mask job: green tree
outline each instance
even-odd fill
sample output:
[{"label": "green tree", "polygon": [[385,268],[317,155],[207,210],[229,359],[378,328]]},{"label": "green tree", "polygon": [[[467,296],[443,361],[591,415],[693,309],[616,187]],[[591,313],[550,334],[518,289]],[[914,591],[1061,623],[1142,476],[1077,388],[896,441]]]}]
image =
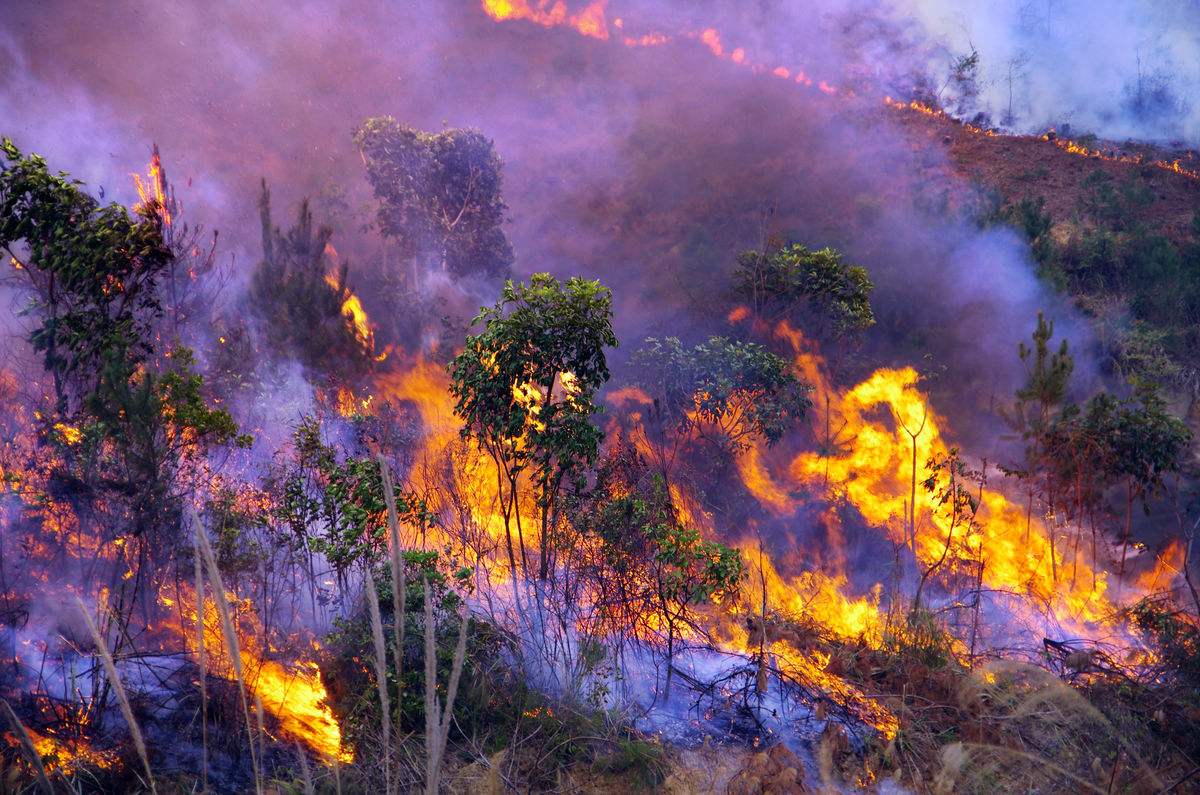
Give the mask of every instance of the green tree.
[{"label": "green tree", "polygon": [[377,117],[366,120],[354,136],[366,164],[368,177],[379,203],[378,220],[381,233],[398,241],[403,256],[415,261],[427,258],[443,270],[457,276],[480,274],[492,277],[508,276],[513,260],[512,248],[502,228],[507,207],[502,197],[502,164],[491,141],[474,129],[448,129],[440,133],[427,133],[399,123],[393,117]]},{"label": "green tree", "polygon": [[655,398],[657,411],[670,428],[681,434],[693,430],[703,435],[714,436],[735,449],[743,447],[754,437],[772,445],[810,409],[809,388],[794,375],[788,362],[756,343],[714,337],[687,350],[677,338],[647,338],[642,348],[632,358],[635,382]]},{"label": "green tree", "polygon": [[1165,403],[1154,386],[1143,383],[1138,385],[1134,396],[1123,400],[1105,392],[1094,396],[1083,408],[1068,406],[1047,427],[1041,437],[1042,460],[1052,509],[1081,526],[1086,519],[1093,524],[1093,559],[1096,553],[1094,541],[1096,514],[1102,505],[1105,492],[1113,485],[1123,485],[1125,493],[1122,538],[1123,550],[1120,571],[1123,575],[1126,549],[1132,537],[1133,507],[1139,499],[1147,510],[1149,501],[1162,490],[1164,476],[1178,469],[1192,435],[1185,423],[1168,412]]},{"label": "green tree", "polygon": [[876,321],[869,301],[873,285],[865,268],[843,262],[841,253],[829,247],[813,251],[800,244],[794,244],[768,252],[748,251],[739,255],[733,279],[735,293],[739,300],[747,302],[758,316],[771,323],[789,317],[819,336],[836,338],[868,328]]},{"label": "green tree", "polygon": [[1160,492],[1166,474],[1178,470],[1182,456],[1190,441],[1191,434],[1185,423],[1168,412],[1164,401],[1152,385],[1141,384],[1134,399],[1112,406],[1111,454],[1108,458],[1112,475],[1126,486],[1126,503],[1122,558],[1119,573],[1123,576],[1128,546],[1132,536],[1133,507],[1136,500],[1140,500],[1148,511],[1148,500]]},{"label": "green tree", "polygon": [[540,515],[540,557],[536,574],[543,582],[552,574],[558,516],[558,497],[565,486],[582,487],[587,470],[596,462],[603,433],[591,423],[596,392],[610,377],[604,349],[618,345],[612,326],[612,295],[601,283],[574,277],[563,283],[548,274],[534,274],[528,284],[507,281],[496,305],[481,309],[472,324],[482,324],[481,333],[468,336],[463,349],[450,365],[455,412],[463,421],[462,435],[480,445],[496,463],[509,559],[515,573],[518,569],[511,530],[515,523],[523,573],[530,576],[520,510],[523,476],[529,476]]},{"label": "green tree", "polygon": [[[281,480],[280,518],[305,542],[309,550],[323,554],[341,578],[355,566],[375,567],[382,561],[388,547],[387,505],[379,462],[369,457],[346,457],[340,461],[336,450],[323,441],[320,423],[314,417],[305,417],[293,434],[296,462]],[[394,484],[393,491],[399,523],[415,528],[419,534],[436,524],[436,519],[424,500]]]},{"label": "green tree", "polygon": [[[1026,383],[1015,392],[1016,399],[1011,409],[1001,409],[1004,418],[1026,443],[1023,463],[1018,467],[1001,467],[1003,473],[1024,482],[1027,494],[1026,537],[1030,531],[1034,501],[1040,487],[1044,496],[1050,492],[1050,475],[1045,455],[1047,435],[1053,422],[1066,405],[1067,392],[1075,363],[1069,351],[1068,342],[1064,339],[1055,351],[1051,346],[1055,325],[1039,312],[1031,346],[1019,342],[1018,355],[1027,368]],[[1057,566],[1052,555],[1052,565]]]},{"label": "green tree", "polygon": [[[18,264],[33,297],[31,311],[40,321],[29,337],[55,379],[56,417],[47,419],[47,438],[62,443],[64,480],[86,485],[97,511],[121,522],[118,531],[142,537],[178,527],[178,501],[184,482],[211,450],[226,445],[249,446],[229,412],[207,405],[203,381],[190,350],[158,348],[153,331],[163,313],[159,287],[173,255],[163,239],[164,214],[153,204],[141,206],[138,216],[115,204],[101,206],[64,173],[51,175],[43,158],[24,155],[6,138],[0,145],[0,245]],[[157,537],[151,545],[142,544],[142,554],[167,555],[174,547]]]},{"label": "green tree", "polygon": [[35,348],[44,354],[45,369],[52,374],[60,412],[68,413],[97,388],[105,370],[118,365],[124,375],[131,374],[150,352],[150,327],[162,309],[157,287],[172,257],[163,240],[161,217],[151,211],[138,218],[116,203],[103,206],[78,187],[82,184],[62,172],[51,174],[43,157],[23,155],[9,138],[0,139],[0,246],[24,274],[34,297],[33,310],[41,320],[30,336]]}]

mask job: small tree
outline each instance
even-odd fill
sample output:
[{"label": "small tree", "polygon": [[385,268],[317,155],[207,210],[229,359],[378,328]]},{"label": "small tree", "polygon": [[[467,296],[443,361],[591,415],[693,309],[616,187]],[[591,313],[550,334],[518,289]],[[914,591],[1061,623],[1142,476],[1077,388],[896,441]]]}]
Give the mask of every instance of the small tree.
[{"label": "small tree", "polygon": [[[1074,365],[1066,340],[1062,340],[1056,352],[1051,347],[1054,325],[1039,311],[1031,348],[1023,342],[1018,345],[1019,358],[1027,365],[1026,383],[1016,392],[1016,400],[1010,410],[1001,410],[1004,418],[1026,443],[1023,463],[1018,467],[1003,467],[1002,471],[1008,476],[1014,477],[1025,483],[1027,494],[1026,539],[1030,531],[1034,501],[1040,481],[1044,494],[1048,494],[1051,484],[1045,454],[1047,436],[1053,422],[1066,405],[1067,391]],[[1052,567],[1057,565],[1052,554]]]},{"label": "small tree", "polygon": [[953,549],[968,550],[967,537],[978,529],[976,517],[981,506],[982,491],[986,478],[985,471],[970,469],[960,455],[958,448],[952,447],[947,453],[932,457],[926,464],[927,476],[922,485],[933,501],[935,513],[940,515],[946,536],[937,557],[931,560],[922,572],[914,597],[913,610],[920,609],[923,590],[929,579],[944,565]]},{"label": "small tree", "polygon": [[366,164],[368,177],[379,203],[378,220],[382,233],[398,242],[403,256],[414,261],[427,257],[442,270],[458,276],[481,274],[491,277],[508,276],[513,260],[512,248],[502,228],[507,207],[502,197],[502,164],[491,141],[474,129],[448,129],[440,133],[426,133],[399,123],[390,116],[367,119],[354,136]]},{"label": "small tree", "polygon": [[43,157],[23,155],[10,139],[0,139],[0,246],[19,267],[35,297],[35,309],[42,319],[30,336],[35,348],[44,353],[45,369],[53,375],[59,411],[68,415],[97,387],[106,370],[118,365],[124,375],[131,374],[150,352],[150,328],[162,309],[157,287],[172,257],[163,240],[161,217],[152,212],[138,218],[116,203],[103,206],[78,187],[82,184],[62,172],[51,174]]},{"label": "small tree", "polygon": [[[117,204],[101,206],[64,173],[52,175],[41,157],[24,155],[6,138],[0,145],[0,245],[18,265],[34,298],[33,311],[40,321],[29,339],[44,354],[44,367],[53,375],[57,417],[48,419],[47,439],[64,437],[62,473],[91,489],[98,512],[117,518],[130,535],[143,536],[178,526],[178,503],[184,475],[217,446],[250,444],[227,411],[209,408],[191,350],[157,348],[153,332],[163,313],[159,287],[173,256],[162,235],[167,219],[158,203],[143,204],[134,216]],[[152,545],[142,545],[142,554],[167,554],[173,547],[158,537]]]},{"label": "small tree", "polygon": [[687,350],[676,337],[662,339],[648,338],[632,358],[636,383],[655,398],[657,410],[672,430],[681,434],[694,430],[699,434],[718,438],[735,450],[746,446],[752,438],[762,439],[769,445],[776,443],[810,408],[809,388],[794,375],[788,362],[759,344],[716,337]]},{"label": "small tree", "polygon": [[1156,388],[1147,384],[1141,384],[1135,399],[1115,406],[1112,412],[1111,454],[1108,458],[1112,474],[1126,486],[1126,504],[1122,554],[1119,574],[1123,576],[1128,546],[1132,535],[1133,504],[1139,498],[1148,511],[1147,501],[1161,490],[1165,475],[1178,469],[1183,454],[1192,436],[1185,423],[1170,414]]},{"label": "small tree", "polygon": [[748,303],[758,316],[771,323],[784,318],[793,319],[820,337],[835,338],[867,329],[876,321],[869,301],[873,286],[865,268],[844,263],[840,253],[829,247],[814,251],[800,244],[792,245],[766,252],[748,251],[739,255],[733,278],[735,293],[739,299]]},{"label": "small tree", "polygon": [[[369,457],[347,457],[340,461],[335,449],[323,441],[319,422],[307,416],[292,435],[297,461],[281,480],[280,518],[300,536],[311,551],[322,553],[337,572],[340,580],[355,566],[375,567],[381,562],[388,547],[387,503],[379,463]],[[398,521],[421,532],[436,524],[436,519],[425,501],[397,485],[392,485]]]},{"label": "small tree", "polygon": [[541,523],[540,554],[536,576],[544,581],[552,574],[558,513],[558,497],[565,486],[582,487],[585,471],[595,463],[603,433],[590,422],[597,390],[610,378],[604,349],[618,344],[612,329],[612,294],[598,282],[574,277],[563,284],[548,274],[534,274],[528,284],[507,281],[495,306],[482,309],[472,323],[484,325],[480,334],[468,336],[463,349],[450,366],[456,414],[463,420],[462,436],[478,443],[495,461],[510,565],[518,572],[511,528],[516,524],[522,572],[529,576],[520,511],[523,474],[530,476]]}]

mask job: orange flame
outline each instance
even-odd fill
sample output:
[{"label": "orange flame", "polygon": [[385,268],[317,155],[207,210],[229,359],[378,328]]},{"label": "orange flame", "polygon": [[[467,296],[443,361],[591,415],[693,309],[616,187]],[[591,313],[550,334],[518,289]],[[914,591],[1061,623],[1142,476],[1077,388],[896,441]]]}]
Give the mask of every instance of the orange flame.
[{"label": "orange flame", "polygon": [[[261,640],[262,628],[249,601],[228,593],[227,597],[234,610],[240,657],[246,683],[251,694],[261,700],[264,709],[276,719],[284,733],[301,741],[328,761],[351,762],[354,755],[342,748],[340,728],[327,703],[327,693],[316,662],[302,658],[291,666],[265,656]],[[216,603],[206,596],[202,626],[203,643],[212,671],[230,679],[234,677]],[[176,599],[160,596],[160,603],[178,610],[182,620],[175,628],[193,655],[198,653],[196,625],[196,593],[186,584],[179,584]]]},{"label": "orange flame", "polygon": [[[940,431],[944,422],[928,405],[918,386],[918,374],[911,368],[882,368],[852,389],[840,392],[830,386],[824,364],[816,354],[804,348],[802,335],[782,322],[776,333],[793,344],[798,369],[816,386],[819,407],[825,405],[845,423],[844,434],[854,442],[836,451],[802,452],[792,460],[787,470],[794,483],[840,488],[868,522],[889,529],[896,541],[906,541],[903,525],[912,495],[912,463],[915,444],[918,481],[924,477],[923,464],[934,455],[945,455],[949,448]],[[979,530],[952,541],[952,551],[965,560],[984,561],[983,581],[992,588],[1031,595],[1062,610],[1071,618],[1090,623],[1103,623],[1114,608],[1106,596],[1107,575],[1054,540],[1049,526],[1034,515],[1027,520],[1026,510],[993,488],[982,488]],[[914,553],[925,566],[942,556],[950,529],[933,496],[918,486],[916,494]]]},{"label": "orange flame", "polygon": [[609,39],[609,32],[605,17],[606,0],[594,0],[578,13],[571,13],[563,0],[488,0],[483,0],[483,10],[495,21],[514,20],[525,20],[546,27],[568,26],[585,36],[601,40]]},{"label": "orange flame", "polygon": [[134,174],[135,188],[139,196],[140,201],[134,210],[146,212],[159,217],[164,225],[169,226],[172,222],[172,206],[174,202],[173,197],[168,195],[166,183],[166,178],[157,145],[153,150],[149,167],[149,175],[148,182],[144,182],[140,174]]}]

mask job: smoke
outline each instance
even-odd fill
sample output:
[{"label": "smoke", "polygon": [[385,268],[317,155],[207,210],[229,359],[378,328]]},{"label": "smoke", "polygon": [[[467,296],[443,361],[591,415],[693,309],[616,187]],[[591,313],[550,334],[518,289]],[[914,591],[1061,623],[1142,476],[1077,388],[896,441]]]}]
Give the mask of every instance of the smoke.
[{"label": "smoke", "polygon": [[976,1],[946,3],[942,0],[899,0],[895,11],[914,16],[931,45],[927,50],[929,69],[942,76],[953,58],[977,50],[980,56],[979,102],[973,107],[1013,130],[1034,131],[1069,122],[1078,132],[1092,132],[1109,139],[1135,138],[1163,142],[1179,139],[1194,146],[1200,138],[1200,109],[1193,100],[1200,88],[1200,6],[1183,0],[1147,3],[1116,0],[1029,0],[1007,3]]},{"label": "smoke", "polygon": [[[221,230],[221,254],[234,262],[234,293],[258,257],[257,180],[266,175],[282,220],[305,195],[335,228],[334,244],[351,263],[351,287],[386,285],[386,274],[403,269],[368,228],[374,212],[350,132],[366,116],[386,113],[419,127],[476,126],[493,138],[503,159],[518,274],[541,270],[600,278],[615,289],[619,336],[632,348],[646,333],[706,334],[718,326],[712,306],[724,301],[733,257],[773,232],[815,246],[836,245],[873,273],[880,324],[868,348],[892,363],[928,362],[948,370],[963,433],[994,395],[1008,395],[1021,376],[1014,349],[1042,308],[1086,351],[1084,325],[1034,278],[1027,250],[1012,234],[977,231],[970,218],[971,188],[953,177],[932,180],[928,173],[943,166],[941,153],[913,147],[864,101],[838,100],[745,64],[783,64],[836,86],[891,86],[936,63],[941,40],[963,27],[923,3],[916,8],[922,26],[900,21],[898,12],[862,2],[825,2],[802,13],[771,3],[609,4],[607,42],[517,21],[496,24],[474,4],[411,7],[357,3],[216,3],[163,10],[135,0],[115,5],[20,6],[0,53],[11,67],[0,80],[0,110],[7,134],[120,201],[132,201],[129,174],[142,170],[151,142],[159,143],[190,220]],[[987,64],[1030,42],[1037,28],[996,25],[991,38],[965,31]],[[431,279],[449,312],[464,317],[487,289]],[[1039,87],[1028,96],[1051,96],[1053,82],[1084,71],[1041,59],[1026,70]],[[401,296],[360,288],[369,315],[386,318],[406,311]],[[659,47],[629,48],[618,41],[617,17],[627,33],[661,32],[673,38]],[[741,48],[745,63],[716,58],[695,32],[716,28],[725,55]],[[1049,32],[1072,30],[1065,5],[1055,2]],[[991,9],[961,16],[975,22],[1024,19]],[[1096,89],[1079,89],[1077,105],[1100,108]],[[1041,58],[1069,58],[1072,51],[1044,46]],[[1181,59],[1186,35],[1162,41]]]}]

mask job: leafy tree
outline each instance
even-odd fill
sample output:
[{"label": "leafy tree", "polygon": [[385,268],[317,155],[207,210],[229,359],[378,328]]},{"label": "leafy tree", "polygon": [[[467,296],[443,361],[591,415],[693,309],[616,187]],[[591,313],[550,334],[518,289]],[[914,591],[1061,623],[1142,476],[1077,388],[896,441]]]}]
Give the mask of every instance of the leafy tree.
[{"label": "leafy tree", "polygon": [[[386,675],[392,712],[388,719],[406,733],[425,731],[425,656],[426,598],[432,607],[435,674],[440,683],[449,679],[472,570],[461,568],[437,552],[407,550],[402,554],[405,588],[403,617],[404,627],[400,666],[394,655],[388,655]],[[325,639],[326,654],[322,656],[322,674],[328,690],[329,702],[342,730],[344,746],[362,754],[378,753],[381,706],[365,661],[373,658],[371,622],[360,602],[360,609],[334,620],[334,629]],[[461,676],[463,708],[456,710],[454,727],[467,735],[483,735],[506,716],[499,715],[501,696],[489,688],[488,676],[506,651],[500,632],[477,618],[468,618],[470,639]],[[398,616],[394,609],[391,575],[373,568],[371,587],[376,587],[384,636],[394,637]]]},{"label": "leafy tree", "polygon": [[1127,548],[1132,535],[1133,504],[1139,498],[1146,506],[1148,499],[1161,491],[1165,475],[1178,469],[1183,454],[1192,436],[1186,424],[1168,412],[1164,401],[1152,385],[1142,384],[1133,400],[1111,406],[1111,454],[1108,458],[1112,475],[1126,485],[1126,504],[1122,559],[1120,572],[1123,576]]},{"label": "leafy tree", "polygon": [[412,259],[429,258],[441,269],[457,276],[482,274],[493,278],[509,275],[513,259],[512,248],[502,228],[507,207],[502,197],[502,164],[491,141],[474,129],[448,129],[440,133],[426,133],[399,123],[392,117],[369,118],[357,131],[354,139],[367,165],[368,178],[379,202],[378,220],[382,233],[398,241],[403,256]]},{"label": "leafy tree", "polygon": [[[1125,492],[1123,546],[1126,550],[1132,534],[1133,506],[1140,499],[1148,511],[1148,501],[1161,490],[1165,475],[1178,469],[1191,436],[1185,423],[1170,414],[1154,386],[1140,382],[1133,397],[1123,400],[1105,392],[1095,395],[1082,409],[1070,404],[1042,430],[1039,441],[1048,499],[1051,508],[1080,525],[1086,520],[1093,524],[1093,558],[1096,514],[1102,505],[1105,492],[1113,485],[1123,485]],[[1121,568],[1123,574],[1125,556],[1123,551]]]},{"label": "leafy tree", "polygon": [[507,281],[496,305],[483,308],[472,322],[484,326],[479,334],[468,336],[463,349],[450,366],[456,413],[463,421],[462,437],[474,440],[492,457],[504,481],[500,486],[510,563],[517,572],[511,528],[515,520],[523,570],[528,575],[524,534],[519,510],[522,474],[529,473],[540,514],[541,540],[537,578],[547,580],[552,570],[558,495],[565,486],[582,487],[585,471],[595,463],[603,433],[591,423],[596,392],[610,377],[604,349],[618,345],[612,327],[612,294],[598,282],[574,277],[563,283],[546,273],[532,275],[529,284]]},{"label": "leafy tree", "polygon": [[249,295],[251,309],[258,318],[266,340],[277,355],[294,357],[310,372],[328,376],[361,374],[370,367],[372,360],[372,341],[357,330],[353,318],[343,310],[350,293],[346,284],[348,264],[342,263],[334,277],[326,257],[332,231],[326,226],[315,227],[307,201],[300,204],[295,225],[285,233],[272,225],[269,191],[264,179],[259,204],[262,229],[263,259],[252,274]]},{"label": "leafy tree", "polygon": [[794,244],[769,252],[748,251],[739,255],[733,278],[736,295],[751,306],[755,313],[771,323],[786,317],[793,318],[820,335],[837,337],[869,328],[875,321],[869,300],[873,285],[865,268],[844,263],[840,253],[829,247],[814,251],[800,244]]},{"label": "leafy tree", "polygon": [[[41,157],[24,155],[6,138],[0,145],[0,242],[26,278],[34,298],[32,312],[41,320],[30,336],[54,380],[57,416],[49,425],[65,442],[60,477],[93,500],[97,512],[118,519],[132,536],[143,536],[177,527],[178,500],[186,478],[200,466],[209,451],[225,445],[249,446],[251,438],[240,433],[230,413],[207,405],[203,383],[190,349],[157,349],[153,332],[163,313],[159,287],[173,256],[163,237],[164,216],[157,204],[144,204],[135,216],[116,204],[101,206],[64,173],[52,175]],[[173,548],[158,537],[143,553],[164,554]]]},{"label": "leafy tree", "polygon": [[44,353],[45,369],[52,374],[60,412],[77,409],[79,401],[96,390],[103,373],[114,365],[130,375],[150,351],[150,326],[162,309],[157,287],[172,257],[163,240],[160,217],[152,213],[138,218],[116,203],[103,206],[78,187],[82,184],[62,172],[51,174],[43,157],[23,155],[9,138],[0,140],[0,245],[19,266],[32,289],[40,324],[30,335],[35,348]]},{"label": "leafy tree", "polygon": [[673,337],[664,339],[648,338],[632,360],[636,382],[655,398],[657,409],[665,420],[680,434],[694,429],[702,434],[715,432],[735,449],[746,445],[752,437],[762,439],[769,445],[774,444],[810,407],[809,388],[798,380],[787,361],[758,344],[715,337],[690,349],[685,349],[678,339]]}]

